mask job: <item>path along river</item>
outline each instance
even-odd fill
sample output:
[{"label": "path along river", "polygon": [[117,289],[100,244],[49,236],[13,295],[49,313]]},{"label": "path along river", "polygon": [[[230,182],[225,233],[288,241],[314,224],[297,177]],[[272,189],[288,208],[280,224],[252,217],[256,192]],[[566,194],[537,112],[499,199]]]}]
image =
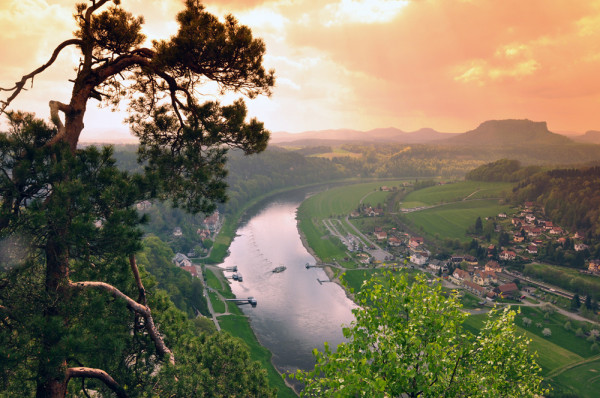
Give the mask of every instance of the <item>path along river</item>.
[{"label": "path along river", "polygon": [[[323,343],[327,341],[334,348],[343,341],[342,324],[348,325],[354,319],[351,310],[355,305],[346,296],[342,288],[334,283],[317,281],[329,280],[321,268],[305,268],[306,263],[315,264],[315,260],[304,247],[297,229],[296,211],[308,191],[295,191],[274,197],[247,214],[242,221],[230,248],[230,254],[220,266],[229,267],[236,265],[243,278],[243,282],[232,282],[232,289],[237,298],[255,297],[259,305],[253,309],[249,305],[241,306],[250,319],[251,325],[261,344],[272,351],[274,364],[280,372],[292,372],[296,369],[311,369],[315,366],[312,351],[315,347],[323,351]],[[288,268],[283,273],[273,273],[272,269],[282,265]]]}]

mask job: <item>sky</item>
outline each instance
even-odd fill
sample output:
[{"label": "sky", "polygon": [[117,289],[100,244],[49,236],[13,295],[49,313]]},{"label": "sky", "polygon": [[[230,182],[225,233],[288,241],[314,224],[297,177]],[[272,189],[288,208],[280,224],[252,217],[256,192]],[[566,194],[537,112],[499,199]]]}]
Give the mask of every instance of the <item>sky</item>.
[{"label": "sky", "polygon": [[[527,119],[547,122],[550,131],[581,134],[588,130],[600,130],[600,0],[238,0],[208,0],[204,2],[209,11],[221,17],[230,13],[266,42],[265,66],[276,70],[277,83],[272,95],[247,101],[250,115],[263,121],[268,130],[293,132],[345,128],[365,130],[381,127],[395,127],[408,132],[428,127],[444,132],[465,132],[490,119]],[[22,76],[47,61],[55,45],[71,37],[74,26],[72,17],[75,0],[0,0],[0,87],[10,86]],[[40,117],[48,118],[48,100],[67,101],[79,57],[75,51],[65,51],[53,66],[35,79],[33,86],[14,103],[13,109],[33,111]],[[176,31],[175,14],[182,6],[182,0],[121,0],[124,9],[145,17],[144,33],[151,39],[166,39]],[[82,141],[131,139],[124,123],[126,105],[118,113],[89,104]],[[222,101],[226,104],[238,97],[229,93]]]}]

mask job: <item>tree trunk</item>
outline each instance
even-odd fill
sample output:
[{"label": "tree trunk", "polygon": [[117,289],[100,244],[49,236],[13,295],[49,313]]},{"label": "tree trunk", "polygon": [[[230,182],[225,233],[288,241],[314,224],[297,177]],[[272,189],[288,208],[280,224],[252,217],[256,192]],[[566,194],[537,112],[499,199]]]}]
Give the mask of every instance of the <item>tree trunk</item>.
[{"label": "tree trunk", "polygon": [[68,300],[68,250],[64,241],[64,234],[59,234],[49,237],[45,248],[46,258],[46,276],[45,287],[49,303],[44,312],[44,328],[42,332],[42,351],[40,355],[36,395],[37,398],[64,398],[67,390],[67,357],[68,353],[60,348],[68,322],[67,316],[64,305]]}]

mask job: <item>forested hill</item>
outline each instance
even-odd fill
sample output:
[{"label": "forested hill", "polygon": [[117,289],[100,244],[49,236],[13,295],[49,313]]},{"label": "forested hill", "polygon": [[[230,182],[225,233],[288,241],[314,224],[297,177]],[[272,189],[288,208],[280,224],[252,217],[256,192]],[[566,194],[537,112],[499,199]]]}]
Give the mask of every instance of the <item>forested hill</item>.
[{"label": "forested hill", "polygon": [[515,202],[534,201],[544,207],[547,215],[554,221],[568,228],[572,231],[578,231],[594,238],[600,237],[600,167],[590,167],[578,169],[556,169],[536,174],[519,183],[513,192],[510,199]]},{"label": "forested hill", "polygon": [[498,161],[484,165],[468,173],[466,178],[471,180],[486,181],[505,181],[518,182],[508,199],[515,204],[521,204],[527,201],[533,202],[544,208],[547,216],[553,221],[573,232],[579,232],[584,234],[589,238],[595,238],[600,237],[600,166],[584,166],[577,168],[557,168],[544,170],[538,167],[522,167],[518,161],[503,159]]}]

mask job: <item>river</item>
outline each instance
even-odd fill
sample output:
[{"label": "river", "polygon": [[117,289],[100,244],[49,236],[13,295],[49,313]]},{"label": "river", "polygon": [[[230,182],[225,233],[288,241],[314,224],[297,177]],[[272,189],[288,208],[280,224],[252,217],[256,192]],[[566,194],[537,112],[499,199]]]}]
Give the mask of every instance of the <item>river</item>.
[{"label": "river", "polygon": [[[312,369],[314,365],[313,348],[323,349],[323,343],[328,341],[333,348],[343,340],[342,325],[347,325],[354,319],[351,310],[355,304],[346,297],[342,288],[334,283],[318,281],[329,281],[325,273],[321,268],[305,268],[306,263],[315,264],[315,260],[302,244],[297,227],[296,214],[297,208],[307,195],[307,191],[297,191],[276,196],[263,203],[245,216],[230,247],[230,254],[220,266],[229,267],[236,265],[243,278],[243,282],[232,282],[232,292],[239,298],[254,297],[259,304],[254,308],[247,305],[242,306],[260,343],[273,353],[273,363],[280,372],[292,372],[298,369]],[[283,272],[273,274],[272,270],[282,264],[288,268]]]}]

